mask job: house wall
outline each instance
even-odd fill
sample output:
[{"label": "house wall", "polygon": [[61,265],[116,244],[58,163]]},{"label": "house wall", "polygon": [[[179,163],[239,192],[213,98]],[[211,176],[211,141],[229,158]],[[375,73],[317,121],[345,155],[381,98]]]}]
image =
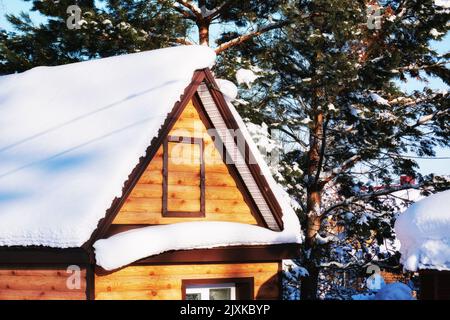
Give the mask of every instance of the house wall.
[{"label": "house wall", "polygon": [[[112,224],[146,224],[153,225],[192,221],[227,221],[251,224],[258,224],[236,183],[222,159],[221,155],[214,145],[213,141],[191,100],[168,135],[177,136],[204,138],[205,176],[205,217],[188,218],[184,217],[162,217],[163,147],[159,149],[116,217]],[[199,173],[196,164],[190,165],[181,160],[181,164],[171,164],[168,180],[169,189],[168,198],[171,210],[176,211],[178,208],[181,212],[187,208],[197,208],[199,201]]]},{"label": "house wall", "polygon": [[419,296],[421,300],[450,300],[450,271],[424,270],[420,270],[419,274],[420,278],[420,292]]},{"label": "house wall", "polygon": [[[0,300],[86,300],[86,269],[80,269],[79,276],[80,289],[70,289],[66,282],[73,273],[67,273],[67,266],[55,267],[40,267],[34,266],[26,267],[22,266],[18,267],[0,266]],[[75,284],[71,281],[72,277],[68,284]]]},{"label": "house wall", "polygon": [[144,300],[178,300],[182,299],[182,280],[199,279],[235,278],[254,277],[254,299],[279,299],[280,295],[280,280],[279,276],[280,262],[269,262],[267,263],[236,263],[169,265],[140,265],[130,266],[109,274],[104,274],[98,269],[96,270],[95,281],[95,298],[102,300],[114,300],[118,299],[129,300],[135,299]]}]

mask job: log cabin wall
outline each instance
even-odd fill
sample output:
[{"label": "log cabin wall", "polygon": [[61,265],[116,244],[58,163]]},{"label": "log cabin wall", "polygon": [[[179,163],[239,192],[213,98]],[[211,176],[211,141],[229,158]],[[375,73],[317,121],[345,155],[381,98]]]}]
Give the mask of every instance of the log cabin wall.
[{"label": "log cabin wall", "polygon": [[79,289],[76,283],[72,281],[74,278],[68,278],[75,273],[67,272],[67,266],[52,267],[32,266],[28,267],[20,266],[0,266],[0,300],[86,300],[86,268],[81,268],[79,274]]},{"label": "log cabin wall", "polygon": [[[203,138],[204,146],[205,176],[205,217],[162,217],[163,171],[163,147],[161,146],[113,222],[116,226],[122,224],[128,225],[137,224],[153,225],[202,220],[207,221],[226,221],[250,224],[258,224],[236,183],[229,171],[206,128],[191,100],[182,113],[169,134],[171,136]],[[194,210],[198,209],[200,198],[199,186],[200,180],[198,167],[197,163],[189,164],[181,158],[179,162],[171,163],[168,178],[168,204],[172,211]]]},{"label": "log cabin wall", "polygon": [[280,299],[280,262],[268,262],[266,263],[250,263],[205,264],[169,265],[138,265],[130,266],[112,273],[104,274],[98,268],[95,277],[95,299],[104,300],[182,300],[182,281],[196,279],[212,279],[245,278],[252,277],[254,282],[254,299]]}]

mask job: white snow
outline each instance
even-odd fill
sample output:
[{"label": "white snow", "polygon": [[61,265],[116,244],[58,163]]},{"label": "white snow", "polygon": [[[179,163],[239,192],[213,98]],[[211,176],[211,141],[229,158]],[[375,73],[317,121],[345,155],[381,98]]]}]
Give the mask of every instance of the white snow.
[{"label": "white snow", "polygon": [[403,213],[399,215],[395,224],[395,230],[400,243],[401,261],[405,269],[412,271],[423,269],[450,270],[450,190],[437,193],[423,199],[413,204]]},{"label": "white snow", "polygon": [[258,79],[258,77],[252,70],[248,69],[239,69],[236,73],[236,79],[239,85],[242,84],[246,84],[248,88],[250,88],[253,82]]},{"label": "white snow", "polygon": [[434,2],[436,6],[439,6],[445,8],[450,8],[450,0],[435,0]]},{"label": "white snow", "polygon": [[357,294],[352,296],[352,300],[415,300],[415,298],[413,297],[411,288],[405,284],[400,282],[396,282],[384,285],[376,293],[368,292],[370,293]]},{"label": "white snow", "polygon": [[229,103],[233,101],[237,98],[238,94],[238,90],[235,84],[230,81],[223,79],[215,79],[216,82],[218,86],[226,101]]},{"label": "white snow", "polygon": [[27,245],[41,245],[55,247],[78,247],[88,239],[114,198],[122,194],[122,186],[157,133],[166,117],[191,81],[194,70],[208,67],[216,61],[214,51],[204,46],[185,46],[158,50],[54,67],[38,67],[23,73],[0,77],[0,246]]},{"label": "white snow", "polygon": [[436,38],[444,34],[443,32],[438,32],[437,29],[434,28],[430,30],[430,35],[431,35]]},{"label": "white snow", "polygon": [[364,293],[362,294],[356,294],[351,296],[352,300],[374,300],[375,293]]},{"label": "white snow", "polygon": [[370,97],[373,101],[377,103],[377,104],[390,106],[390,105],[388,101],[377,94],[375,93],[370,93]]},{"label": "white snow", "polygon": [[144,227],[120,233],[109,238],[96,241],[94,245],[97,264],[106,270],[113,270],[129,264],[140,259],[172,250],[182,250],[242,245],[255,245],[297,243],[302,241],[299,231],[288,226],[281,232],[276,232],[266,228],[252,225],[230,222],[216,222],[202,221],[200,222],[185,222],[173,224]]},{"label": "white snow", "polygon": [[412,294],[412,290],[405,284],[400,282],[395,282],[390,284],[384,285],[380,290],[375,293],[370,292],[368,293],[357,294],[352,296],[352,300],[415,300]]},{"label": "white snow", "polygon": [[375,295],[373,300],[414,300],[411,288],[405,284],[400,282],[393,282],[395,283],[388,284],[382,287]]}]

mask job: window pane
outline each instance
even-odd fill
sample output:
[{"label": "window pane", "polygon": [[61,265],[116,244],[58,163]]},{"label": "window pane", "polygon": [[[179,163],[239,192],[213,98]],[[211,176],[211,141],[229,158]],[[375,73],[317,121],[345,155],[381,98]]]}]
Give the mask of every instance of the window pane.
[{"label": "window pane", "polygon": [[202,209],[200,200],[201,194],[200,184],[201,174],[201,156],[200,151],[201,149],[199,144],[195,144],[174,142],[168,142],[168,164],[167,207],[168,211],[183,212],[198,212]]},{"label": "window pane", "polygon": [[201,294],[199,293],[189,293],[191,294],[186,294],[186,300],[201,300]]},{"label": "window pane", "polygon": [[210,289],[210,300],[231,300],[231,288],[218,288],[216,289]]}]

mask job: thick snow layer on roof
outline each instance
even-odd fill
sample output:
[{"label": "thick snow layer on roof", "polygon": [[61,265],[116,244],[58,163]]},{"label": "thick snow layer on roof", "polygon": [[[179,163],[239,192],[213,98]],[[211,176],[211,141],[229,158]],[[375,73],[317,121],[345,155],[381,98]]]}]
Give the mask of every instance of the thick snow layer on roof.
[{"label": "thick snow layer on roof", "polygon": [[450,189],[427,197],[411,205],[404,213],[400,214],[395,224],[395,230],[400,243],[401,261],[406,269],[412,271],[423,269],[450,270]]},{"label": "thick snow layer on roof", "polygon": [[0,246],[25,245],[41,245],[55,247],[74,247],[82,245],[88,239],[114,198],[121,195],[122,186],[152,140],[157,134],[164,120],[191,81],[194,71],[211,66],[215,60],[214,51],[203,46],[189,46],[164,49],[54,67],[38,67],[23,73],[0,77]]},{"label": "thick snow layer on roof", "polygon": [[113,270],[141,259],[168,251],[222,247],[226,246],[301,243],[303,239],[301,235],[300,226],[296,216],[291,216],[289,213],[283,217],[285,228],[280,232],[257,226],[231,222],[210,222],[206,221],[196,222],[186,222],[167,225],[150,226],[132,230],[117,234],[107,239],[98,240],[94,244],[96,260],[97,264],[107,270]]}]

